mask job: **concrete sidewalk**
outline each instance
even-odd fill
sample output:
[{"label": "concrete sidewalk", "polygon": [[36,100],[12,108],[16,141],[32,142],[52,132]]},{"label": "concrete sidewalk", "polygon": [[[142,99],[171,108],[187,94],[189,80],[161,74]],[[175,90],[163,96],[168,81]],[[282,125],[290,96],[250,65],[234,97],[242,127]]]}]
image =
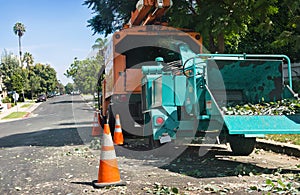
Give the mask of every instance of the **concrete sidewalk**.
[{"label": "concrete sidewalk", "polygon": [[[30,115],[42,102],[38,103],[32,102],[34,103],[27,101],[29,102],[25,102],[19,103],[15,106],[9,109],[6,108],[1,110],[0,113],[0,123],[2,122],[6,122],[10,121],[19,120],[23,118],[29,117]],[[23,117],[21,118],[11,119],[2,119],[12,113],[14,112],[24,112],[28,113]],[[32,104],[28,107],[21,107],[26,104]]]}]

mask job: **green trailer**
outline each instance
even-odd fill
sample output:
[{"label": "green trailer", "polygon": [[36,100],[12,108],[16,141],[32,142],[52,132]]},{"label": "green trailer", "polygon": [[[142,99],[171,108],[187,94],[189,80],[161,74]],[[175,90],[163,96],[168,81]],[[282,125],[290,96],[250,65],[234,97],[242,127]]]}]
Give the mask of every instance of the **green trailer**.
[{"label": "green trailer", "polygon": [[[185,45],[179,45],[179,52],[181,56],[181,61],[174,63],[164,63],[162,58],[157,58],[155,63],[151,66],[147,65],[142,67],[143,76],[142,81],[142,111],[144,118],[143,134],[150,137],[151,142],[154,146],[184,137],[188,137],[197,135],[204,136],[209,133],[214,132],[217,138],[230,143],[231,148],[234,154],[241,155],[249,155],[255,147],[256,137],[262,137],[268,134],[300,134],[300,116],[297,112],[297,106],[300,107],[297,102],[298,96],[292,91],[291,68],[289,57],[282,55],[216,54],[200,54],[196,55]],[[248,113],[230,113],[224,111],[229,108],[244,105],[258,105],[262,104],[267,105],[286,100],[294,101],[293,105],[293,112],[284,111],[284,112],[263,113],[257,112]],[[287,63],[289,79],[288,81],[283,81],[283,63]]]}]

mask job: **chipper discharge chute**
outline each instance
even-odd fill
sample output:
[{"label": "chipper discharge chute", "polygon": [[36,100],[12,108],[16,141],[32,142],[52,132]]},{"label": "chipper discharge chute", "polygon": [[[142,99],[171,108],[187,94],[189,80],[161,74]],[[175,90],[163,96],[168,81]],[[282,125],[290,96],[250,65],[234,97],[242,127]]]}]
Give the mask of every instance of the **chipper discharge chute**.
[{"label": "chipper discharge chute", "polygon": [[[172,63],[164,64],[161,58],[157,66],[143,66],[142,95],[143,111],[145,123],[144,130],[145,135],[151,135],[154,141],[167,142],[180,136],[188,136],[198,134],[218,131],[218,137],[223,138],[229,142],[233,153],[241,155],[248,155],[254,150],[256,137],[261,137],[267,134],[300,134],[300,103],[292,89],[291,70],[289,58],[283,55],[254,55],[200,54],[189,59],[186,48],[181,54],[182,65]],[[288,65],[289,80],[286,85],[283,79],[283,64],[285,60]]]}]

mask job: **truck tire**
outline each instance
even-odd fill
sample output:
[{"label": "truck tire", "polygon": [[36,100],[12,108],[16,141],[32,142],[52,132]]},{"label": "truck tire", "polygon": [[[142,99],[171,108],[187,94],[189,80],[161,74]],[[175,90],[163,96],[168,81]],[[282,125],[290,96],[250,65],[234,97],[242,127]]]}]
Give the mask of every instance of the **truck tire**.
[{"label": "truck tire", "polygon": [[159,140],[154,140],[153,135],[150,135],[149,138],[149,149],[151,150],[157,148],[158,148],[162,145]]},{"label": "truck tire", "polygon": [[230,145],[230,147],[234,155],[247,156],[252,153],[255,147],[256,139],[257,138],[246,138],[242,135],[231,135],[227,137]]}]

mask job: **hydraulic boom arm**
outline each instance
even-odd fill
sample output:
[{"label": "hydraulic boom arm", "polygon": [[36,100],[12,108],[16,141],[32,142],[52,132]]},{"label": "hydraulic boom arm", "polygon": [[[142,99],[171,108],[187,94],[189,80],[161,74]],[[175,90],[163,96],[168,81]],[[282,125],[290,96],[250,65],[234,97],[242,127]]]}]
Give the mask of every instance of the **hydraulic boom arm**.
[{"label": "hydraulic boom arm", "polygon": [[146,25],[152,24],[163,16],[172,5],[172,0],[139,0],[136,6],[136,10],[131,13],[131,18],[128,24],[130,28],[131,26]]}]

